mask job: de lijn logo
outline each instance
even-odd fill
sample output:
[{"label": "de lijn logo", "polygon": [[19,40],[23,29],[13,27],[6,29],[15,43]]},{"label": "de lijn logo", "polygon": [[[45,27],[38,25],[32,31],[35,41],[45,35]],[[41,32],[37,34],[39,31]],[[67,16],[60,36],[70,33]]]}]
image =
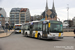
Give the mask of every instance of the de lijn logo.
[{"label": "de lijn logo", "polygon": [[0,13],[0,17],[3,17],[2,13],[1,15]]}]

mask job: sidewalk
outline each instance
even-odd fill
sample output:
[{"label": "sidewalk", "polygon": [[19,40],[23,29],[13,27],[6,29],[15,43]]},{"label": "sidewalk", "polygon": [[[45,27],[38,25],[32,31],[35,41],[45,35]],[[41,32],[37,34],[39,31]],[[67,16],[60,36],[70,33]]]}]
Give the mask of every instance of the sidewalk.
[{"label": "sidewalk", "polygon": [[74,32],[63,32],[63,36],[69,36],[67,37],[75,36]]},{"label": "sidewalk", "polygon": [[10,36],[8,35],[12,35],[10,34],[15,30],[11,30],[9,31],[6,33],[7,32],[1,33],[0,34],[0,38]]}]

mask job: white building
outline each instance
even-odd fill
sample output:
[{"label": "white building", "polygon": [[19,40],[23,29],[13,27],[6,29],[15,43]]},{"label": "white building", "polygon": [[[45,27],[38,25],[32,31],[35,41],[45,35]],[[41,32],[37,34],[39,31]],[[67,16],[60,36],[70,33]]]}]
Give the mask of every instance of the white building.
[{"label": "white building", "polygon": [[0,17],[6,17],[6,13],[4,9],[2,8],[0,8]]},{"label": "white building", "polygon": [[4,9],[2,8],[0,8],[0,23],[3,27],[5,25],[5,21],[6,13]]},{"label": "white building", "polygon": [[30,20],[30,12],[28,8],[12,8],[10,12],[10,25],[13,26],[15,25],[13,24],[19,24],[27,22],[31,21]]},{"label": "white building", "polygon": [[69,26],[69,23],[67,22],[63,22],[63,28],[65,28]]},{"label": "white building", "polygon": [[75,16],[72,20],[73,22],[73,26],[75,26]]},{"label": "white building", "polygon": [[5,22],[8,22],[9,24],[9,18],[11,17],[5,17]]}]

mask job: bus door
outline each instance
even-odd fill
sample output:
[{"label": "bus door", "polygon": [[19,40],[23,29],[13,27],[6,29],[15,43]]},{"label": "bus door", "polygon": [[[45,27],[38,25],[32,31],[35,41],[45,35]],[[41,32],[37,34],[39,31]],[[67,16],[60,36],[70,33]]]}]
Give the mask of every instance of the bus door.
[{"label": "bus door", "polygon": [[23,33],[24,28],[22,24],[21,28],[21,32],[24,36],[24,31]]},{"label": "bus door", "polygon": [[47,24],[43,24],[43,38],[47,38],[47,27],[48,25]]},{"label": "bus door", "polygon": [[29,28],[30,32],[30,37],[32,37],[33,27],[34,26],[30,25],[30,30]]},{"label": "bus door", "polygon": [[25,26],[24,24],[22,31],[23,29],[23,36],[25,31]]}]

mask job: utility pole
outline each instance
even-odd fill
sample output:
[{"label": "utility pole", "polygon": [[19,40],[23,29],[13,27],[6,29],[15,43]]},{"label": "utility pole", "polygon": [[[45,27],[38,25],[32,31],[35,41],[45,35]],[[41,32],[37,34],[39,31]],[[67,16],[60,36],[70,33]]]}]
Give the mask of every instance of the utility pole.
[{"label": "utility pole", "polygon": [[67,20],[69,20],[69,4],[67,4]]},{"label": "utility pole", "polygon": [[52,21],[53,19],[53,14],[52,16]]}]

